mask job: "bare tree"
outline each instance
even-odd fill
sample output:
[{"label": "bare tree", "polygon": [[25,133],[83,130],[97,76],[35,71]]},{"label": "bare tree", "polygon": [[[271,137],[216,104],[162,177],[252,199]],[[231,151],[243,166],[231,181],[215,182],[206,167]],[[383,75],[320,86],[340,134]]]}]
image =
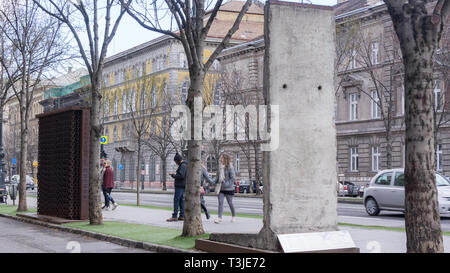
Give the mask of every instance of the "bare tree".
[{"label": "bare tree", "polygon": [[[233,121],[226,126],[233,126],[235,131],[234,140],[227,140],[228,142],[236,144],[244,155],[248,164],[248,173],[249,179],[252,183],[254,177],[257,191],[259,190],[261,179],[261,168],[259,159],[261,151],[260,148],[261,140],[258,135],[253,136],[249,131],[252,122],[257,126],[259,121],[259,111],[256,112],[256,121],[252,121],[250,120],[250,115],[245,112],[241,113],[235,109],[233,120],[229,119],[228,122]],[[223,70],[219,79],[222,100],[224,108],[232,106],[242,106],[242,110],[250,110],[248,107],[258,106],[262,100],[262,91],[250,87],[248,76],[242,71],[235,66],[228,66]],[[242,137],[238,137],[239,132],[242,132]],[[251,186],[249,191],[253,192],[253,188]],[[254,163],[252,167],[252,158]]]},{"label": "bare tree", "polygon": [[146,142],[150,130],[151,120],[156,107],[151,107],[151,96],[156,95],[152,93],[149,95],[150,91],[155,84],[154,78],[146,75],[136,81],[136,89],[132,88],[123,98],[126,102],[128,112],[130,116],[128,120],[131,124],[131,128],[132,139],[136,142],[137,154],[136,179],[137,191],[137,206],[140,206],[140,183],[144,183],[140,179],[140,169],[142,156],[143,146]]},{"label": "bare tree", "polygon": [[171,97],[165,82],[163,82],[159,94],[159,100],[155,100],[156,105],[151,105],[153,111],[151,117],[150,116],[151,128],[147,132],[145,139],[145,146],[149,148],[152,152],[160,158],[162,170],[162,177],[163,190],[167,191],[167,160],[170,155],[174,153],[177,148],[177,144],[171,134],[171,129],[176,120],[172,119],[170,116],[174,102],[174,98]]},{"label": "bare tree", "polygon": [[5,32],[2,30],[6,29],[8,24],[6,19],[1,13],[0,15],[0,62],[4,63],[9,68],[8,74],[2,65],[0,65],[0,121],[1,125],[0,138],[0,160],[6,158],[6,164],[0,167],[2,172],[0,175],[6,174],[9,167],[12,156],[12,136],[11,132],[3,132],[4,114],[5,105],[14,97],[14,93],[11,91],[12,87],[20,78],[20,69],[13,65],[14,61],[13,55],[11,51],[13,49],[9,45],[5,36]]},{"label": "bare tree", "polygon": [[407,252],[444,252],[443,241],[440,223],[440,217],[435,179],[435,147],[434,134],[435,128],[433,106],[433,69],[435,53],[440,41],[442,33],[450,11],[450,1],[440,0],[435,3],[421,0],[413,1],[385,0],[396,33],[399,41],[402,54],[405,74],[404,84],[405,88],[405,123],[406,127],[405,138],[406,161],[405,168],[405,223],[407,239]]},{"label": "bare tree", "polygon": [[[100,90],[105,57],[106,57],[108,48],[116,33],[125,12],[125,10],[117,5],[114,0],[106,0],[104,6],[99,6],[97,1],[79,0],[75,1],[57,0],[51,0],[45,1],[37,0],[33,0],[41,9],[67,26],[72,34],[78,46],[83,61],[87,68],[90,79],[90,122],[91,128],[90,133],[89,178],[90,182],[89,201],[89,217],[91,225],[103,224],[101,205],[98,201],[99,199],[99,180],[98,173],[100,158],[100,144],[99,140],[102,132],[102,125],[101,100],[102,98]],[[103,28],[98,27],[102,16],[104,16]],[[88,40],[88,47],[83,42],[83,38]],[[120,10],[116,13],[113,13],[116,7]],[[99,34],[103,32],[103,37]],[[117,16],[112,18],[114,14]]]},{"label": "bare tree", "polygon": [[[191,139],[188,143],[188,163],[185,203],[185,217],[182,236],[196,236],[204,233],[201,217],[201,210],[199,201],[200,195],[201,157],[202,141],[200,136],[196,136],[196,131],[198,132],[202,125],[195,121],[195,108],[195,98],[203,99],[204,82],[206,73],[218,56],[229,42],[231,37],[238,29],[241,21],[251,4],[251,0],[246,1],[232,26],[206,62],[204,62],[204,51],[206,38],[222,4],[222,0],[217,0],[210,13],[206,16],[206,10],[211,3],[204,0],[192,1],[177,1],[173,0],[151,1],[135,0],[132,5],[126,5],[124,0],[120,0],[126,9],[128,14],[132,17],[143,27],[151,31],[171,36],[181,42],[187,58],[189,68],[190,86],[188,93],[187,104],[191,112]],[[163,20],[168,18],[166,26]]]},{"label": "bare tree", "polygon": [[56,21],[42,13],[35,4],[31,1],[26,0],[20,1],[11,0],[4,9],[0,10],[1,14],[6,20],[6,26],[2,29],[8,41],[14,61],[12,65],[3,59],[0,62],[10,81],[14,81],[14,74],[10,72],[12,67],[13,72],[19,69],[20,73],[20,80],[17,85],[13,84],[11,88],[14,93],[19,105],[20,121],[20,166],[19,199],[18,211],[27,211],[26,196],[26,186],[28,138],[29,130],[28,126],[33,98],[36,89],[40,87],[41,80],[44,74],[51,64],[57,62],[64,56],[65,50],[61,45],[65,44],[61,41],[60,28],[60,24]]},{"label": "bare tree", "polygon": [[[360,74],[366,76],[369,81],[369,88],[362,88],[362,86],[358,86],[358,90],[369,97],[373,106],[371,110],[371,114],[372,118],[378,118],[382,120],[385,129],[386,151],[386,165],[387,169],[392,169],[392,153],[394,137],[394,128],[403,126],[403,119],[396,118],[398,83],[403,83],[403,78],[401,66],[401,56],[397,49],[389,50],[386,46],[386,41],[379,37],[374,37],[361,29],[356,36],[354,40],[354,46],[352,50],[354,61],[361,70]],[[384,60],[381,59],[381,48],[383,48]]]}]

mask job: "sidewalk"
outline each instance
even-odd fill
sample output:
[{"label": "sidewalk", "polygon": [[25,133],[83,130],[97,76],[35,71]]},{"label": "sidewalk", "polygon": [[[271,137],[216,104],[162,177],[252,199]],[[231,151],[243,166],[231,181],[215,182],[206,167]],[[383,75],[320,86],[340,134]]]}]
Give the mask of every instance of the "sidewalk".
[{"label": "sidewalk", "polygon": [[[379,252],[384,253],[406,253],[406,236],[405,232],[355,227],[339,225],[338,230],[347,230],[350,234],[355,244],[360,250],[361,253]],[[141,208],[123,205],[112,211],[103,211],[103,216],[105,221],[118,221],[179,229],[183,229],[183,221],[173,222],[168,222],[165,220],[171,216],[171,211],[160,209]],[[231,216],[224,216],[222,224],[215,224],[214,219],[218,216],[213,214],[208,221],[203,213],[202,216],[203,226],[206,233],[258,233],[264,224],[262,218],[255,218],[237,217],[237,222],[231,223]],[[339,223],[343,222],[353,224],[364,225],[365,223],[359,220],[343,219],[340,216]],[[450,236],[444,236],[444,242],[445,252],[450,253]],[[37,198],[27,198],[28,206],[31,208],[36,207]]]},{"label": "sidewalk", "polygon": [[[145,188],[144,190],[140,190],[140,193],[145,194],[172,194],[173,196],[174,190],[169,188],[165,191],[164,191],[160,188]],[[338,196],[338,202],[347,203],[353,203],[362,204],[364,200],[360,197],[344,197],[340,196],[339,198]],[[248,194],[240,193],[235,193],[236,198],[237,197],[258,198],[263,198],[263,194],[247,193]],[[131,192],[135,193],[136,192],[136,188],[126,187],[122,187],[120,188],[114,189],[114,192]],[[217,194],[213,192],[210,192],[205,194],[208,196],[216,196]]]}]

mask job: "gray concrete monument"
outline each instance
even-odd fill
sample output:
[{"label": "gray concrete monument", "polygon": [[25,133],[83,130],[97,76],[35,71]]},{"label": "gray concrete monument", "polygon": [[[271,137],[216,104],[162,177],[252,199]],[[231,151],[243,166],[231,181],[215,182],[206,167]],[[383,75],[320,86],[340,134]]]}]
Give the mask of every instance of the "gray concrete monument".
[{"label": "gray concrete monument", "polygon": [[336,132],[334,123],[335,44],[335,17],[332,7],[286,2],[268,1],[265,8],[265,44],[264,92],[266,105],[279,105],[279,128],[270,128],[270,130],[279,130],[278,149],[264,153],[264,226],[258,235],[228,234],[211,234],[210,240],[272,251],[292,252],[325,251],[351,249],[355,246],[348,233],[337,230],[337,207],[336,184],[337,180],[336,159]]}]

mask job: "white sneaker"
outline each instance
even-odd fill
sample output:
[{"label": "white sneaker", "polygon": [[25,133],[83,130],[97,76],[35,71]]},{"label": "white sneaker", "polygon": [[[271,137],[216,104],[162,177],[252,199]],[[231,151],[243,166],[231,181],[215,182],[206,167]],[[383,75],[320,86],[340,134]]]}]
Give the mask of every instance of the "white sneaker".
[{"label": "white sneaker", "polygon": [[113,206],[112,210],[115,210],[119,205],[116,203],[114,203]]},{"label": "white sneaker", "polygon": [[104,209],[105,211],[109,211],[111,209],[109,207],[105,207]]},{"label": "white sneaker", "polygon": [[234,217],[232,217],[231,222],[236,222],[236,218]]},{"label": "white sneaker", "polygon": [[222,218],[217,218],[217,220],[216,218],[214,222],[217,224],[220,224],[222,222]]}]

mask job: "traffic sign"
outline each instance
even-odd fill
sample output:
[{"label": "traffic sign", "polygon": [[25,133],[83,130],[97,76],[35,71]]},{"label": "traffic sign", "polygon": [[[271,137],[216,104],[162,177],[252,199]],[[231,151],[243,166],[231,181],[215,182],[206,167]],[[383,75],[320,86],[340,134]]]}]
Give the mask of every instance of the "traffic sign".
[{"label": "traffic sign", "polygon": [[16,158],[12,158],[12,164],[16,164]]},{"label": "traffic sign", "polygon": [[100,141],[101,144],[107,144],[107,136],[101,136]]},{"label": "traffic sign", "polygon": [[34,161],[33,164],[33,166],[38,166],[38,162],[36,161]]},{"label": "traffic sign", "polygon": [[119,164],[118,167],[119,170],[123,170],[124,168],[123,164]]}]

